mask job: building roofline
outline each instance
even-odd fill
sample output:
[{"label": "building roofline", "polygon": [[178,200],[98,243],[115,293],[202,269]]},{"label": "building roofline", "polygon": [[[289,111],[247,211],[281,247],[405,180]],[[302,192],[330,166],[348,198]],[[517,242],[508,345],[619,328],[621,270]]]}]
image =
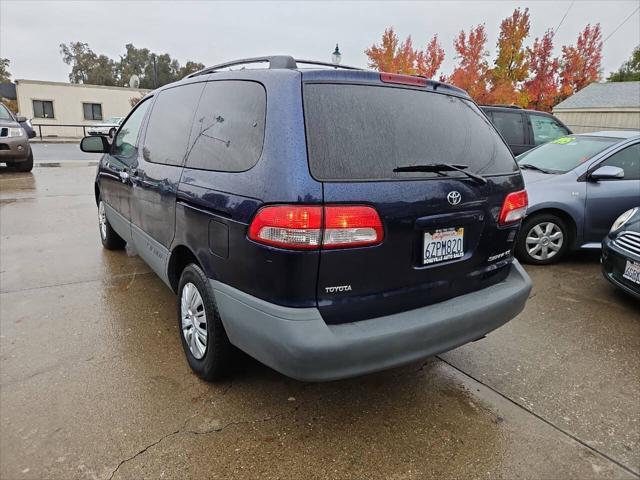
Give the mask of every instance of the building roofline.
[{"label": "building roofline", "polygon": [[67,86],[83,88],[93,88],[115,90],[121,90],[133,92],[145,92],[145,93],[153,91],[149,89],[139,88],[136,89],[128,87],[114,86],[96,85],[90,84],[79,84],[64,82],[47,81],[39,80],[21,79],[17,79],[13,82],[17,85],[21,84],[35,84],[42,85],[63,86]]}]

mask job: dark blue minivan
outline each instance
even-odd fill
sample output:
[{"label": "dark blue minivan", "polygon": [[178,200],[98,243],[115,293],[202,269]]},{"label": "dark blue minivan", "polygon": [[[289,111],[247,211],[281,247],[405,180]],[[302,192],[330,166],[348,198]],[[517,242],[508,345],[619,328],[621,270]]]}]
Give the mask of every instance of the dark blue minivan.
[{"label": "dark blue minivan", "polygon": [[512,256],[515,238],[528,203],[522,176],[507,146],[478,106],[459,88],[420,77],[381,73],[275,56],[237,61],[205,69],[148,94],[122,123],[111,145],[105,137],[86,137],[80,146],[84,151],[104,153],[94,182],[101,238],[106,249],[119,249],[128,242],[178,296],[177,309],[180,336],[189,365],[199,376],[212,381],[230,371],[234,346],[283,374],[302,380],[319,381],[337,379],[393,367],[451,349],[480,338],[515,317],[523,309],[531,288],[531,280]]}]

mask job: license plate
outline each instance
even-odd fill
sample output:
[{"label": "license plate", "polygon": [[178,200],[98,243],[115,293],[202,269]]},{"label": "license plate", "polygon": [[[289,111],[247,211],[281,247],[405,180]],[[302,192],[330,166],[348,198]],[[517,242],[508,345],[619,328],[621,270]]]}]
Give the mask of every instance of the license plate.
[{"label": "license plate", "polygon": [[424,232],[423,264],[431,264],[464,257],[464,228],[448,228],[446,229],[441,229],[431,232]]},{"label": "license plate", "polygon": [[624,278],[629,280],[635,283],[640,284],[640,264],[632,261],[627,261],[623,275]]}]

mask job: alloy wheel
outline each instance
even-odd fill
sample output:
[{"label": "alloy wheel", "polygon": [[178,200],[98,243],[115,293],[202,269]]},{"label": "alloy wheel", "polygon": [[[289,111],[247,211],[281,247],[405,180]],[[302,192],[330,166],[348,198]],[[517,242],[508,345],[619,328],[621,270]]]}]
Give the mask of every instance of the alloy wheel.
[{"label": "alloy wheel", "polygon": [[542,222],[532,227],[527,234],[525,241],[527,252],[532,259],[539,260],[547,260],[553,258],[561,249],[564,242],[564,235],[560,227],[556,224],[552,222]]},{"label": "alloy wheel", "polygon": [[102,239],[106,239],[107,233],[107,222],[105,209],[104,202],[100,201],[99,204],[98,216],[100,232]]},{"label": "alloy wheel", "polygon": [[203,299],[196,286],[192,283],[186,283],[183,288],[181,298],[181,326],[184,338],[194,358],[198,359],[202,359],[206,353],[207,345],[207,322]]}]

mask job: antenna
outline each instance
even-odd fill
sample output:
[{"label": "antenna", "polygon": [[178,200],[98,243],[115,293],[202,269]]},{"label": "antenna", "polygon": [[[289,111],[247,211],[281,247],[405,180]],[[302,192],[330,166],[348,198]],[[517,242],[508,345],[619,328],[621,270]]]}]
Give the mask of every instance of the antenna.
[{"label": "antenna", "polygon": [[130,88],[136,89],[139,88],[140,84],[140,78],[136,75],[135,74],[130,77],[129,84]]}]

